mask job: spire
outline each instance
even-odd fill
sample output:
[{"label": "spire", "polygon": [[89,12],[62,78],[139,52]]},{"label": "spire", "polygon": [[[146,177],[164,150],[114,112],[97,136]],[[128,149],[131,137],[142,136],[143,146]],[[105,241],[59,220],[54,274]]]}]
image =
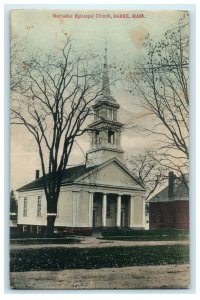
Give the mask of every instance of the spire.
[{"label": "spire", "polygon": [[103,70],[102,86],[103,90],[103,96],[108,97],[110,97],[111,93],[110,92],[110,86],[108,73],[107,56],[107,44],[106,42],[105,49],[104,61]]}]

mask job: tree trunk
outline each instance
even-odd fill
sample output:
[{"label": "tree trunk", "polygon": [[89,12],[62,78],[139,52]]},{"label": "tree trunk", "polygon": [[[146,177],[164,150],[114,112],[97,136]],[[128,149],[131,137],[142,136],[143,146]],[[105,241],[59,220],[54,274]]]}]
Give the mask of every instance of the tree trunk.
[{"label": "tree trunk", "polygon": [[56,215],[47,215],[47,236],[52,236],[54,233],[54,225],[56,217]]},{"label": "tree trunk", "polygon": [[57,208],[58,196],[55,195],[54,191],[51,190],[49,194],[45,197],[47,197],[47,234],[48,236],[52,236],[54,233],[54,224],[56,219],[57,213]]}]

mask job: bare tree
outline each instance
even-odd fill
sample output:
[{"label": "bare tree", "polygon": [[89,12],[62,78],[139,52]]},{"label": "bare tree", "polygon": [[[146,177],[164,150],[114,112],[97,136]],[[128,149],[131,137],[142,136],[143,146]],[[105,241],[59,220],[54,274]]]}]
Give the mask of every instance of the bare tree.
[{"label": "bare tree", "polygon": [[145,44],[147,55],[141,61],[137,62],[133,69],[129,73],[127,77],[130,84],[130,92],[137,96],[141,105],[144,109],[144,117],[149,118],[148,126],[145,124],[133,124],[140,130],[157,137],[157,158],[163,166],[169,167],[177,173],[186,173],[189,166],[188,159],[189,161],[189,89],[188,79],[189,73],[189,46],[188,19],[186,14],[181,18],[178,24],[175,28],[168,30],[160,41],[156,42],[147,37]]},{"label": "bare tree", "polygon": [[153,194],[154,193],[161,187],[168,177],[168,172],[167,168],[160,165],[160,164],[155,157],[155,151],[151,150],[147,150],[142,153],[138,155],[134,156],[133,156],[127,160],[127,164],[129,168],[145,186],[146,188],[146,201],[150,199]]},{"label": "bare tree", "polygon": [[71,151],[76,138],[84,133],[85,129],[85,122],[87,118],[91,113],[91,105],[94,100],[98,99],[102,92],[100,85],[101,70],[97,66],[96,57],[90,53],[83,55],[76,55],[72,48],[72,43],[69,38],[62,50],[55,55],[51,54],[32,57],[29,60],[23,61],[19,72],[15,72],[15,81],[21,84],[11,85],[13,87],[12,96],[11,119],[12,125],[20,125],[25,126],[28,131],[33,137],[37,145],[42,169],[44,189],[47,202],[47,230],[48,234],[52,234],[57,213],[57,206],[61,185],[63,171],[67,166]]},{"label": "bare tree", "polygon": [[23,60],[23,56],[19,55],[24,52],[24,44],[22,40],[18,40],[20,39],[16,36],[11,35],[10,44],[10,90],[13,91],[17,89],[20,85],[22,78],[21,76],[24,76],[25,69],[24,67]]}]

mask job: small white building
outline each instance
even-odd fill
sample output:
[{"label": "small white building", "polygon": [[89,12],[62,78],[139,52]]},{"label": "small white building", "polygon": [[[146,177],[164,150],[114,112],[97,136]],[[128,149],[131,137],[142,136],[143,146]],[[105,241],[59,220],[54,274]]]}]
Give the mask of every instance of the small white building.
[{"label": "small white building", "polygon": [[[122,162],[124,152],[121,147],[121,133],[124,125],[118,121],[117,116],[119,105],[110,93],[108,72],[107,67],[107,58],[105,54],[103,82],[103,97],[93,106],[94,116],[94,122],[88,126],[88,131],[90,139],[90,149],[87,154],[86,164],[66,169],[63,173],[62,180],[62,185],[58,202],[58,211],[55,223],[55,230],[65,232],[80,232],[91,233],[95,228],[104,227],[126,227],[136,229],[145,229],[145,188],[141,182],[132,174]],[[25,231],[39,232],[46,229],[47,217],[46,201],[43,186],[43,182],[42,177],[18,189],[19,194],[18,207],[18,227]]]}]

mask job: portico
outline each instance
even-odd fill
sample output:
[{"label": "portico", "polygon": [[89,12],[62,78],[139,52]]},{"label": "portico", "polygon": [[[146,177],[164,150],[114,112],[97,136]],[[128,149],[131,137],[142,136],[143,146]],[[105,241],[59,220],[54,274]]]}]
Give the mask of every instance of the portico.
[{"label": "portico", "polygon": [[91,212],[90,215],[90,224],[92,224],[92,227],[130,227],[131,223],[130,221],[131,217],[130,215],[131,199],[131,195],[113,193],[105,192],[99,192],[91,193],[90,191],[90,201],[94,202],[90,207]]}]

